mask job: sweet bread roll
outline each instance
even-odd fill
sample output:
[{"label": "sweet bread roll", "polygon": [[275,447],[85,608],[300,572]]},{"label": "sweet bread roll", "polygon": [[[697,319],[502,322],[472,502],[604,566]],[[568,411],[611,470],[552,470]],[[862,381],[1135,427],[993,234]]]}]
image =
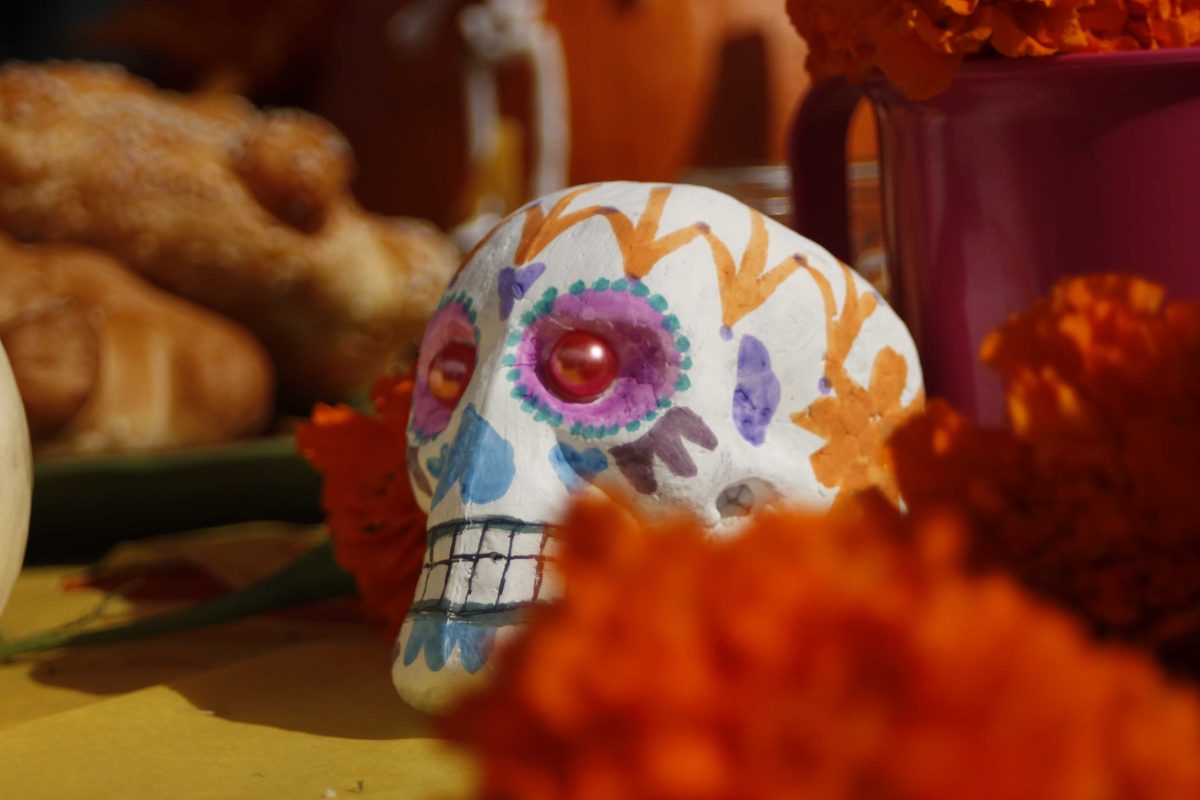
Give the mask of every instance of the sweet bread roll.
[{"label": "sweet bread roll", "polygon": [[457,260],[451,245],[431,226],[411,220],[390,220],[365,214],[346,189],[353,170],[348,145],[334,129],[314,116],[294,111],[258,112],[236,96],[185,95],[162,92],[116,68],[76,64],[16,65],[0,68],[0,227],[26,241],[66,241],[93,245],[108,252],[156,284],[242,322],[264,342],[278,366],[282,386],[299,399],[339,396],[360,388],[412,350]]},{"label": "sweet bread roll", "polygon": [[0,237],[0,338],[11,360],[38,454],[145,451],[217,443],[260,432],[270,420],[273,406],[273,374],[267,354],[254,337],[237,324],[154,287],[103,254],[67,245],[19,245]]},{"label": "sweet bread roll", "polygon": [[10,255],[11,243],[0,242],[0,338],[8,355],[24,405],[31,436],[36,441],[47,438],[76,416],[94,389],[97,379],[99,356],[98,331],[84,304],[51,288],[49,280],[27,255]]}]

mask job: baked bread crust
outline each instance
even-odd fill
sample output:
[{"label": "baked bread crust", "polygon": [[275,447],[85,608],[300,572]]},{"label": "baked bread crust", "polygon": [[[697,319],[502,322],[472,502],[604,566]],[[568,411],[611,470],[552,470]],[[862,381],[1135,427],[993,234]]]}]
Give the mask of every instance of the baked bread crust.
[{"label": "baked bread crust", "polygon": [[260,112],[232,95],[183,95],[161,91],[115,67],[65,63],[41,65],[11,64],[0,70],[0,227],[25,241],[65,241],[97,246],[160,286],[242,322],[263,341],[278,366],[282,388],[295,400],[337,397],[359,389],[412,351],[458,259],[450,243],[429,224],[371,216],[360,209],[347,188],[353,169],[349,149],[341,135],[317,117],[296,111]]},{"label": "baked bread crust", "polygon": [[104,254],[70,245],[20,245],[0,236],[0,336],[12,364],[38,455],[144,451],[219,443],[261,432],[272,418],[274,381],[269,357],[257,340],[238,324],[151,285]]}]

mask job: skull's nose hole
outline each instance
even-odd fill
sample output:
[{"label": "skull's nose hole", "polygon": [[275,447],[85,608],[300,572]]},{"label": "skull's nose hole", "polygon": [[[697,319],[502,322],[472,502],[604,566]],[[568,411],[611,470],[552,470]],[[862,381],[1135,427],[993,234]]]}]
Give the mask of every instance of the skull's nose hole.
[{"label": "skull's nose hole", "polygon": [[719,495],[716,504],[716,508],[723,522],[749,516],[770,502],[777,494],[771,485],[758,479],[749,479],[728,485]]}]

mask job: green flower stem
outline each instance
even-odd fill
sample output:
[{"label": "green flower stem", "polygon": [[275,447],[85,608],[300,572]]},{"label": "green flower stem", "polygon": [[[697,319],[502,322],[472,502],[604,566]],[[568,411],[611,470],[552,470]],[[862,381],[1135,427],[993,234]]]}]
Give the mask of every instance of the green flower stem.
[{"label": "green flower stem", "polygon": [[199,605],[127,623],[94,630],[78,631],[79,623],[13,640],[0,639],[0,662],[6,662],[19,655],[66,647],[126,641],[168,632],[191,630],[342,596],[353,596],[357,591],[352,577],[336,564],[331,543],[325,542],[311,550],[284,569],[253,584]]}]

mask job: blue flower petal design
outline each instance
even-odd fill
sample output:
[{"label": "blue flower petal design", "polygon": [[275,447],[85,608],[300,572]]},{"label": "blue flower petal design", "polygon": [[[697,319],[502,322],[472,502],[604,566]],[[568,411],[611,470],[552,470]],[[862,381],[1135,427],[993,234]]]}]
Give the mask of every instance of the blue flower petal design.
[{"label": "blue flower petal design", "polygon": [[440,672],[445,666],[453,652],[456,643],[453,629],[451,625],[444,623],[435,623],[436,627],[435,632],[426,640],[424,650],[425,663],[432,672]]},{"label": "blue flower petal design", "polygon": [[509,491],[515,477],[514,447],[506,440],[479,414],[474,405],[470,404],[464,410],[458,433],[446,456],[442,458],[441,473],[432,501],[432,506],[437,506],[455,484],[460,484],[460,492],[464,502],[485,505],[499,499]]},{"label": "blue flower petal design", "polygon": [[449,451],[449,445],[443,443],[438,456],[427,459],[426,466],[428,472],[432,475],[435,480],[440,478],[443,473]]},{"label": "blue flower petal design", "polygon": [[609,466],[608,458],[597,447],[581,451],[562,441],[550,450],[549,459],[558,477],[569,490],[576,491],[585,483],[590,483]]},{"label": "blue flower petal design", "polygon": [[426,643],[437,631],[436,620],[425,618],[418,618],[413,621],[413,625],[410,631],[408,640],[405,645],[403,655],[403,662],[406,667],[413,665],[424,648]]},{"label": "blue flower petal design", "polygon": [[458,642],[460,646],[463,665],[470,674],[474,674],[480,671],[486,664],[494,648],[496,637],[496,628],[489,626],[467,624],[462,622],[452,624],[458,628]]},{"label": "blue flower petal design", "polygon": [[409,637],[403,652],[403,663],[405,667],[412,666],[423,652],[426,666],[434,673],[444,670],[457,645],[464,668],[471,674],[477,673],[486,665],[495,646],[497,629],[494,625],[473,622],[469,620],[431,617],[417,617],[413,622]]}]

